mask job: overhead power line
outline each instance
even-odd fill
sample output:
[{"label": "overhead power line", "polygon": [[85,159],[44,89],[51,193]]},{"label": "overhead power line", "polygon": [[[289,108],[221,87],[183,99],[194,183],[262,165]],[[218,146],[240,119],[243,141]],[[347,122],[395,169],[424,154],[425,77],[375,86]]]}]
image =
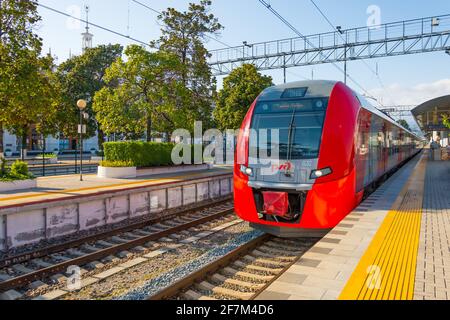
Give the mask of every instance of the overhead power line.
[{"label": "overhead power line", "polygon": [[[160,15],[163,13],[159,11],[140,1],[136,0],[131,0],[135,3],[159,15]],[[223,45],[227,47],[231,48],[231,46],[219,40],[214,37],[207,35],[204,36]]]},{"label": "overhead power line", "polygon": [[[309,0],[318,11],[325,20],[326,20],[333,30],[334,32],[336,29],[336,27],[330,20],[327,16],[316,3],[314,0]],[[365,60],[361,60],[364,64],[377,78],[380,84],[383,88],[384,90],[384,84],[381,79],[378,73],[371,68],[367,63]],[[346,42],[346,40],[339,31],[338,33],[339,35],[344,42]]]},{"label": "overhead power line", "polygon": [[[131,0],[135,3],[151,11],[156,14],[160,15],[163,13],[159,11],[140,1],[136,0]],[[231,48],[232,48],[232,46],[214,37],[207,35],[204,36],[226,47]],[[287,72],[290,73],[290,74],[301,78],[306,79],[308,79],[304,77],[289,71]],[[250,55],[244,51],[241,52],[245,55],[248,56]]]},{"label": "overhead power line", "polygon": [[[309,44],[312,48],[317,49],[312,42],[299,31],[280,14],[267,2],[264,0],[259,0],[260,3],[264,6],[286,25],[294,32],[300,37],[304,39],[305,42]],[[348,77],[352,82],[356,85],[369,96],[371,96],[369,92],[352,77],[350,75],[346,74],[346,72],[335,63],[333,61],[332,65],[338,70]],[[323,57],[323,53],[319,53],[322,55]]]},{"label": "overhead power line", "polygon": [[[140,1],[136,0],[131,0],[135,3],[159,15],[160,15],[163,13],[159,11]],[[232,48],[232,46],[214,37],[207,35],[204,36],[226,47],[231,48]],[[290,74],[304,79],[308,79],[292,72],[287,72],[290,73]],[[249,56],[249,54],[244,51],[242,51],[243,54],[247,56]]]},{"label": "overhead power line", "polygon": [[89,25],[105,31],[116,35],[130,40],[143,45],[148,46],[149,46],[149,44],[143,41],[134,38],[129,36],[113,30],[102,26],[85,20],[74,16],[64,12],[48,6],[42,4],[38,2],[36,2],[37,5],[41,7],[64,16],[68,17],[81,22],[86,23]]}]

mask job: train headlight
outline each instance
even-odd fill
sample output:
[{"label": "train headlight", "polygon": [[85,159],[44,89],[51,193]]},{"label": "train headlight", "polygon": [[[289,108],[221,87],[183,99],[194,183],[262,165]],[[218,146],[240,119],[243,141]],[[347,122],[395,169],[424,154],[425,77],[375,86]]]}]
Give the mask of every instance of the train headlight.
[{"label": "train headlight", "polygon": [[240,167],[241,172],[247,175],[248,176],[252,177],[253,175],[253,169],[245,166],[243,165],[241,165],[241,169]]},{"label": "train headlight", "polygon": [[333,172],[331,168],[328,167],[323,169],[317,170],[312,171],[310,178],[311,179],[318,179],[329,175]]}]

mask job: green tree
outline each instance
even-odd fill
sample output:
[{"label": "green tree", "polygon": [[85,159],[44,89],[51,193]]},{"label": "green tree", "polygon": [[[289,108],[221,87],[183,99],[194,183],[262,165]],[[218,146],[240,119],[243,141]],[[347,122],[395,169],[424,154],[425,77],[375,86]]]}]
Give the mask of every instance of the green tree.
[{"label": "green tree", "polygon": [[449,130],[450,128],[450,116],[446,115],[443,115],[442,118],[443,118],[443,122],[444,126],[446,126]]},{"label": "green tree", "polygon": [[9,98],[9,104],[12,106],[8,112],[8,119],[5,123],[5,127],[14,134],[22,138],[22,149],[25,150],[27,146],[27,137],[32,125],[34,125],[37,131],[45,136],[56,134],[57,130],[55,124],[57,111],[59,107],[59,90],[56,83],[56,79],[53,71],[54,65],[52,56],[39,57],[32,51],[26,51],[27,55],[23,55],[17,65],[21,77],[20,81],[14,83],[15,90],[21,94]]},{"label": "green tree", "polygon": [[154,130],[165,132],[168,130],[184,123],[183,112],[175,112],[177,101],[186,94],[182,83],[178,80],[177,73],[181,66],[176,56],[163,51],[151,52],[137,45],[132,45],[125,50],[126,60],[120,58],[107,70],[105,78],[109,86],[103,88],[95,95],[93,108],[102,129],[108,134],[118,133],[123,134],[128,138],[142,135],[146,133],[147,141],[151,141]]},{"label": "green tree", "polygon": [[407,121],[403,119],[401,119],[397,121],[397,123],[404,127],[406,129],[410,131],[411,131],[411,129]]},{"label": "green tree", "polygon": [[37,7],[36,2],[25,0],[0,0],[0,154],[3,154],[3,128],[14,123],[15,119],[11,116],[11,112],[15,107],[14,103],[21,97],[26,97],[31,93],[20,88],[20,83],[24,81],[30,75],[25,70],[28,66],[29,62],[27,58],[37,59],[42,47],[41,39],[34,33],[33,29],[38,21],[41,19],[37,12]]},{"label": "green tree", "polygon": [[57,116],[59,125],[58,128],[60,132],[67,136],[77,136],[77,125],[79,122],[79,111],[76,106],[76,102],[80,99],[86,100],[88,105],[85,111],[90,115],[89,119],[86,123],[87,127],[87,137],[93,137],[97,131],[98,137],[98,142],[101,150],[104,140],[104,133],[99,127],[96,119],[96,115],[92,108],[92,105],[95,93],[107,86],[105,79],[106,70],[121,56],[123,48],[119,45],[113,45],[103,45],[86,50],[82,55],[73,57],[60,65],[57,70],[57,76],[62,95],[62,107]]},{"label": "green tree", "polygon": [[263,90],[272,85],[272,78],[269,76],[265,76],[259,73],[254,65],[250,64],[244,64],[244,65],[232,71],[229,76],[224,79],[223,89],[219,91],[216,101],[216,107],[214,111],[214,118],[217,125],[220,130],[233,129],[239,129],[250,106]]},{"label": "green tree", "polygon": [[159,19],[163,25],[161,38],[152,44],[163,51],[175,54],[183,67],[178,69],[177,75],[187,90],[185,96],[177,101],[177,106],[174,110],[178,112],[181,108],[189,121],[183,125],[187,129],[193,129],[194,121],[203,121],[205,130],[211,123],[212,106],[216,89],[216,85],[209,66],[207,62],[209,55],[204,45],[206,37],[217,34],[223,28],[214,15],[210,13],[211,1],[201,0],[198,4],[190,3],[187,11],[179,12],[173,8],[169,8],[160,15]]}]

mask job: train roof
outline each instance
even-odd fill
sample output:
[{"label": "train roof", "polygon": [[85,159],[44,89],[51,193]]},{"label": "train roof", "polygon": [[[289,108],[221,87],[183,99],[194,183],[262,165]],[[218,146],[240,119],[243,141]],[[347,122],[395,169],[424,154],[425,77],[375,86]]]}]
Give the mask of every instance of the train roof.
[{"label": "train roof", "polygon": [[[308,88],[300,98],[321,98],[330,97],[333,89],[339,81],[321,80],[307,80],[305,81],[300,81],[269,87],[262,92],[258,99],[260,101],[270,101],[282,99],[284,94],[290,89]],[[362,107],[367,110],[407,132],[419,140],[423,140],[412,132],[403,127],[390,117],[371,104],[366,98],[352,90],[360,102]]]},{"label": "train roof", "polygon": [[258,101],[264,101],[277,100],[282,98],[286,90],[291,89],[304,88],[308,88],[305,94],[302,98],[311,98],[330,97],[332,91],[334,87],[338,82],[337,81],[317,80],[312,80],[308,81],[299,81],[270,87],[263,91],[259,97]]},{"label": "train roof", "polygon": [[424,140],[421,138],[411,131],[407,129],[398,123],[392,118],[374,106],[363,96],[355,92],[354,92],[361,104],[362,108],[363,108],[387,121],[396,126],[407,132],[418,140]]}]

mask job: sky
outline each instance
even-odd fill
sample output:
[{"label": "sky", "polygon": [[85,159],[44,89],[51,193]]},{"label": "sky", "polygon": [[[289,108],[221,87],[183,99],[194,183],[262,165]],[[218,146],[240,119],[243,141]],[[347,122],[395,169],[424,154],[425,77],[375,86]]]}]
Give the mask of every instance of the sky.
[{"label": "sky", "polygon": [[[361,61],[353,61],[348,64],[349,74],[365,89],[385,106],[398,105],[417,105],[435,97],[450,94],[450,56],[442,52],[366,60],[368,67]],[[84,6],[90,5],[89,21],[130,36],[146,43],[159,37],[161,28],[157,20],[157,14],[129,0],[38,0],[42,4],[85,19]],[[224,27],[218,39],[231,46],[242,45],[243,40],[251,43],[295,37],[295,33],[279,20],[257,0],[213,0],[212,12]],[[334,25],[340,25],[343,29],[366,26],[369,18],[368,7],[375,5],[380,9],[381,23],[386,23],[432,16],[450,14],[450,0],[339,0],[314,0]],[[52,54],[58,57],[58,64],[67,59],[70,53],[78,55],[81,51],[81,34],[84,30],[84,25],[41,7],[39,12],[43,18],[37,30],[38,34],[43,38],[45,51],[51,50]],[[331,31],[331,27],[309,0],[268,0],[272,7],[276,10],[304,35]],[[291,68],[288,72],[288,82],[311,78],[313,73],[315,79],[343,80],[343,74],[329,64],[310,67]],[[135,42],[92,27],[90,31],[94,34],[94,45],[113,43],[119,43],[125,46]],[[180,10],[186,10],[190,1],[174,0],[138,0],[160,12],[170,6]],[[276,70],[263,73],[273,76],[275,84],[283,83],[282,71]],[[211,39],[206,45],[208,49],[219,49],[225,46]],[[380,80],[370,69],[376,70],[378,66]],[[350,86],[357,91],[362,91],[357,86],[349,82]],[[219,88],[223,78],[218,78]]]}]

